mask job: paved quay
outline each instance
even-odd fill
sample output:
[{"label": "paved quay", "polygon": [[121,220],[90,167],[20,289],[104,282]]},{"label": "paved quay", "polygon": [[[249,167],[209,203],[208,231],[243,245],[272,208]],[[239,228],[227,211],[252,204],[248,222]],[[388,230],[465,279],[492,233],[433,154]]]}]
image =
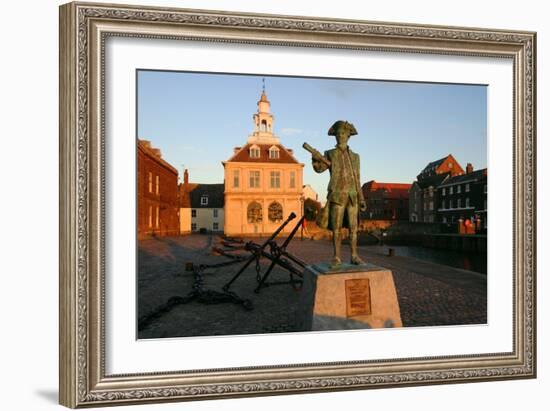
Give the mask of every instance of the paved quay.
[{"label": "paved quay", "polygon": [[[360,255],[366,261],[392,270],[396,287],[404,327],[477,324],[486,324],[487,301],[486,276],[481,274],[407,257],[397,256],[390,257],[384,254],[385,249],[377,246],[358,247]],[[214,304],[205,304],[194,301],[176,306],[145,324],[139,332],[139,338],[153,338],[304,331],[297,326],[296,315],[299,293],[287,284],[263,288],[258,295],[253,291],[257,284],[256,279],[255,264],[251,265],[231,287],[240,298],[252,300],[253,310],[247,311],[240,305],[230,303]],[[211,253],[212,246],[219,245],[220,238],[216,235],[197,235],[147,239],[139,242],[138,265],[138,315],[141,319],[156,310],[174,296],[183,297],[193,290],[193,273],[184,270],[185,263],[215,264],[229,259]],[[302,240],[298,237],[290,243],[288,250],[308,263],[327,261],[332,257],[332,244],[326,240]],[[229,267],[206,270],[203,274],[204,289],[220,291],[223,285],[237,272],[240,263]],[[269,281],[286,280],[290,277],[285,270],[275,269],[270,277]],[[349,248],[343,244],[343,257],[349,259]],[[267,269],[268,261],[262,261],[262,274]]]}]

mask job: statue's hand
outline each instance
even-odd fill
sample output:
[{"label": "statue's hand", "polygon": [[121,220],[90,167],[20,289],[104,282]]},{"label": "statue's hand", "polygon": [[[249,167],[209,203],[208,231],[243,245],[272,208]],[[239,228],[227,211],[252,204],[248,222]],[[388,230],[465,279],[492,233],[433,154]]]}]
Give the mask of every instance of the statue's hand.
[{"label": "statue's hand", "polygon": [[360,211],[365,212],[367,209],[367,205],[365,200],[361,200],[363,201],[360,201]]}]

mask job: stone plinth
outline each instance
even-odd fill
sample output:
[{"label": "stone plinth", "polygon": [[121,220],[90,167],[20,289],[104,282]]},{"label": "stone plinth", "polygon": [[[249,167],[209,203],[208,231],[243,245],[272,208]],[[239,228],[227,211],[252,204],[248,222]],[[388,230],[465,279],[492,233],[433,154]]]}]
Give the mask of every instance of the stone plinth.
[{"label": "stone plinth", "polygon": [[336,270],[332,269],[326,264],[309,265],[304,272],[304,280],[300,303],[299,320],[303,330],[330,330],[402,327],[398,300],[391,270],[386,269],[372,264],[354,265],[343,264]]}]

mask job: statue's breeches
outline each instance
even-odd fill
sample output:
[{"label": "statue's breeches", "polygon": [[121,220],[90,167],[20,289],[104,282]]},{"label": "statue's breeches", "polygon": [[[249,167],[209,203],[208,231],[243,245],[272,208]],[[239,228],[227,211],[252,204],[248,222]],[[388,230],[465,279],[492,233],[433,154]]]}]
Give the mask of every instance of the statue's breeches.
[{"label": "statue's breeches", "polygon": [[351,232],[357,230],[358,212],[358,204],[348,195],[345,200],[337,203],[333,202],[328,203],[329,211],[329,224],[328,229],[333,230],[337,230],[341,228],[349,228]]}]

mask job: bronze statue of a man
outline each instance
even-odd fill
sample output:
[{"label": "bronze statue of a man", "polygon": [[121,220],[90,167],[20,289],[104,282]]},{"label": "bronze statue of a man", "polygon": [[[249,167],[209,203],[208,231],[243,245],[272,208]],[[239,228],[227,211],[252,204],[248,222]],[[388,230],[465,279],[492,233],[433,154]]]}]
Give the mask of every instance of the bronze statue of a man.
[{"label": "bronze statue of a man", "polygon": [[332,229],[333,235],[334,256],[330,266],[334,268],[342,264],[341,255],[341,227],[348,228],[350,236],[351,258],[351,263],[357,265],[365,263],[357,254],[357,239],[358,217],[359,210],[366,211],[366,203],[363,196],[360,184],[360,157],[349,148],[348,143],[350,136],[358,134],[355,127],[347,121],[336,121],[329,130],[328,134],[336,137],[337,144],[335,148],[327,151],[322,155],[313,148],[312,155],[312,166],[318,174],[330,169],[330,180],[328,185],[327,202],[318,220],[319,224],[324,228]]}]

